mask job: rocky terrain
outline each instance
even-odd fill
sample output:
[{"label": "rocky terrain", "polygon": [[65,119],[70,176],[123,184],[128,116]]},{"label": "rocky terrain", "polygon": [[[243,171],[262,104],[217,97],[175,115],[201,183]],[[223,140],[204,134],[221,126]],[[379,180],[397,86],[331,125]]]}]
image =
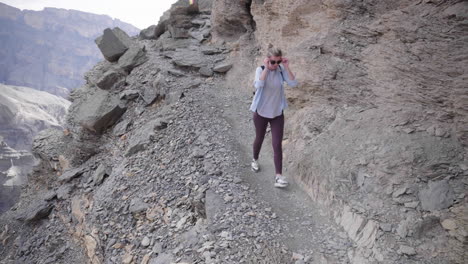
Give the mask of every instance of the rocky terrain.
[{"label": "rocky terrain", "polygon": [[101,34],[105,28],[118,26],[132,36],[138,34],[138,29],[128,24],[104,15],[97,15],[80,11],[52,8],[46,8],[42,11],[22,10],[0,3],[0,42],[2,46],[0,53],[1,58],[0,67],[0,82],[6,84],[29,87],[54,94],[65,98],[71,90],[84,84],[83,75],[88,70],[103,57],[94,43],[94,39]]},{"label": "rocky terrain", "polygon": [[[178,1],[156,26],[141,31],[139,40],[134,40],[117,28],[109,29],[96,41],[106,60],[99,63],[85,75],[86,84],[71,94],[72,101],[65,130],[45,130],[34,141],[34,153],[41,160],[23,193],[20,202],[0,217],[0,257],[4,263],[266,263],[466,263],[466,253],[468,213],[466,199],[468,168],[466,133],[467,115],[466,65],[467,1],[461,1],[302,1],[219,1],[199,1],[199,6],[187,6],[187,1]],[[253,129],[249,109],[254,69],[262,60],[268,44],[282,46],[300,83],[299,88],[287,90],[290,107],[286,114],[285,174],[296,182],[284,190],[274,189],[270,142],[266,142],[260,161],[264,169],[256,174],[249,170]]]}]

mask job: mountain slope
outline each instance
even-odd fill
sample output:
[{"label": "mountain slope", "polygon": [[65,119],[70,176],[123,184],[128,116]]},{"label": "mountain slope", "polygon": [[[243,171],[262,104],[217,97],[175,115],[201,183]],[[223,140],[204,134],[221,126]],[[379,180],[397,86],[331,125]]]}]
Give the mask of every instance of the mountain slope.
[{"label": "mountain slope", "polygon": [[105,28],[121,27],[130,35],[138,34],[138,29],[128,24],[104,15],[97,15],[79,11],[51,8],[46,8],[41,11],[22,10],[0,3],[0,41],[2,48],[0,52],[1,59],[0,64],[0,83],[29,87],[65,97],[69,91],[84,84],[83,73],[88,70],[102,58],[102,57],[93,40],[101,34]]}]

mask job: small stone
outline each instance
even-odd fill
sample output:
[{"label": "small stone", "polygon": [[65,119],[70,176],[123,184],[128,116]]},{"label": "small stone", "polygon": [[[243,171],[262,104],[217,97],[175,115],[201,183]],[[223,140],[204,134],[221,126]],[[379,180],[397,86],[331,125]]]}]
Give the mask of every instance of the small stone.
[{"label": "small stone", "polygon": [[150,260],[151,254],[151,253],[147,254],[146,254],[143,258],[141,262],[141,264],[148,264]]},{"label": "small stone", "polygon": [[185,216],[183,217],[178,221],[176,225],[176,229],[181,229],[185,224],[188,218],[188,216]]},{"label": "small stone", "polygon": [[122,263],[127,264],[128,264],[132,263],[133,257],[134,256],[129,253],[127,253],[122,259]]},{"label": "small stone", "polygon": [[421,206],[423,210],[430,211],[434,211],[444,209],[449,207],[453,205],[455,198],[454,192],[452,188],[445,179],[441,181],[429,182],[427,188],[421,190],[418,195],[421,202]]},{"label": "small stone", "polygon": [[214,75],[212,74],[214,74],[212,69],[208,67],[201,67],[199,71],[199,73],[203,76],[210,77]]},{"label": "small stone", "polygon": [[222,231],[220,235],[221,237],[226,239],[229,240],[233,240],[232,234],[231,233],[226,231]]},{"label": "small stone", "polygon": [[120,93],[120,99],[124,99],[129,100],[135,99],[139,97],[139,91],[137,90],[126,90]]},{"label": "small stone", "polygon": [[137,199],[132,199],[131,204],[129,209],[131,213],[139,213],[145,211],[149,208],[149,206],[146,202],[145,204],[141,199],[135,198]]},{"label": "small stone", "polygon": [[403,187],[402,187],[394,191],[392,195],[394,198],[398,197],[406,193],[407,191],[407,187],[405,186]]},{"label": "small stone", "polygon": [[415,249],[409,246],[403,245],[401,245],[399,251],[400,254],[408,255],[409,256],[416,255],[416,253]]},{"label": "small stone", "polygon": [[156,243],[155,243],[152,249],[153,252],[157,254],[160,254],[162,251],[162,244],[158,242]]},{"label": "small stone", "polygon": [[228,195],[227,193],[224,197],[224,201],[227,202],[229,202],[233,200],[233,197]]},{"label": "small stone", "polygon": [[380,229],[381,227],[382,231],[387,232],[391,232],[392,230],[392,225],[388,223],[384,223],[380,224]]},{"label": "small stone", "polygon": [[228,71],[232,68],[233,65],[229,63],[221,63],[217,65],[216,64],[214,68],[213,67],[213,71],[221,73],[224,73]]},{"label": "small stone", "polygon": [[304,256],[298,253],[293,252],[292,257],[293,260],[303,260],[304,258]]},{"label": "small stone", "polygon": [[148,247],[150,244],[150,239],[146,236],[142,239],[141,244],[141,246],[146,247]]},{"label": "small stone", "polygon": [[415,201],[413,202],[409,202],[404,204],[404,206],[408,208],[412,208],[414,209],[419,205],[419,201]]},{"label": "small stone", "polygon": [[452,219],[445,219],[441,224],[444,229],[449,230],[453,230],[457,229],[457,225],[455,221]]}]

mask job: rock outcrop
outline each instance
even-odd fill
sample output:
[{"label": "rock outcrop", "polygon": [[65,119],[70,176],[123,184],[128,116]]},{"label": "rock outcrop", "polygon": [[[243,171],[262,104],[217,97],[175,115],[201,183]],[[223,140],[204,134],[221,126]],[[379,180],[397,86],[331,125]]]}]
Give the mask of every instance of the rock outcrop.
[{"label": "rock outcrop", "polygon": [[119,27],[132,36],[138,34],[138,29],[128,24],[104,15],[97,15],[79,11],[51,8],[46,8],[41,11],[22,10],[0,3],[0,20],[2,25],[0,32],[2,39],[2,48],[0,52],[2,59],[0,66],[0,82],[11,85],[24,86],[48,92],[55,95],[66,97],[70,91],[84,84],[82,75],[103,58],[93,41],[106,28]]}]

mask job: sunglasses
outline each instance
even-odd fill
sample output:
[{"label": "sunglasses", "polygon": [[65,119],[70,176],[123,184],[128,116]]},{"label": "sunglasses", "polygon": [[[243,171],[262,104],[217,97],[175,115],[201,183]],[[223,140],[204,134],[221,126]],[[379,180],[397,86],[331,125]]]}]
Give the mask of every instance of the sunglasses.
[{"label": "sunglasses", "polygon": [[275,63],[279,64],[283,61],[282,60],[274,61],[275,60],[270,60],[270,63],[273,65],[277,64]]}]

